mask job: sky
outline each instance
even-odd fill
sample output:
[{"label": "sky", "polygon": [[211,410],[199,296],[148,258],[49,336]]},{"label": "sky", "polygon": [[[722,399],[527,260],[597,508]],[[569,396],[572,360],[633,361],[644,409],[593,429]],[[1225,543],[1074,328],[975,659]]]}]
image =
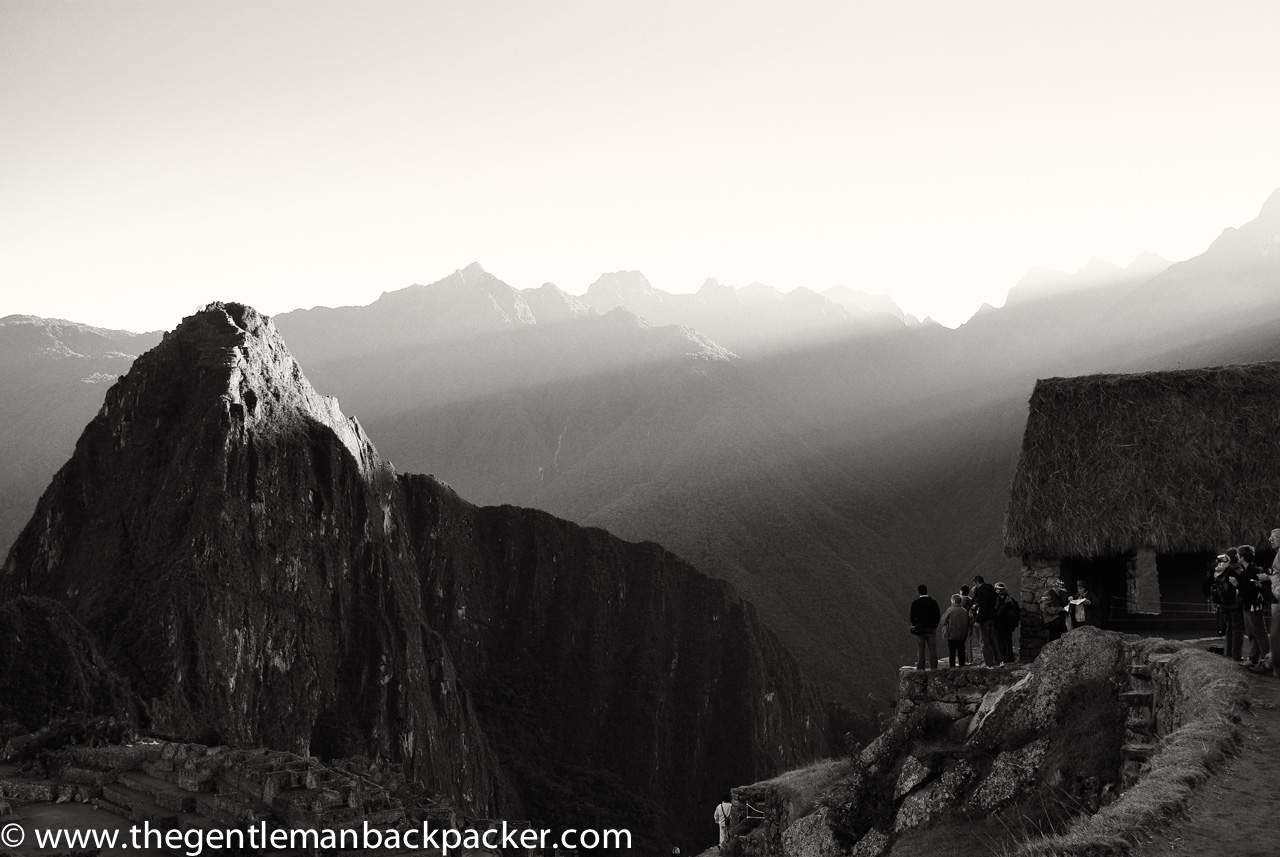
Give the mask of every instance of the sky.
[{"label": "sky", "polygon": [[1010,286],[1035,265],[1074,272],[1094,256],[1126,264],[1143,250],[1177,261],[1198,254],[1226,227],[1249,221],[1280,182],[1279,4],[1268,2],[985,2],[612,1],[290,2],[81,2],[0,0],[0,314],[28,313],[132,330],[168,328],[208,300],[243,300],[270,314],[315,305],[366,304],[385,291],[432,282],[473,261],[520,289],[549,282],[579,294],[604,271],[641,270],[658,289],[692,292],[708,277],[740,286],[756,280],[784,289],[841,285],[891,296],[907,311],[955,326],[986,302],[1000,306]]}]

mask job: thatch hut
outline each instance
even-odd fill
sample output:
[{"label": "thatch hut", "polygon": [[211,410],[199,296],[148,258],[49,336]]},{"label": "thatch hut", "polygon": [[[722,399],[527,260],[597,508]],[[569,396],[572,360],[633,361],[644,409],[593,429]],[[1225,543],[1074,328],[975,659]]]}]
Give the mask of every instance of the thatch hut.
[{"label": "thatch hut", "polygon": [[1037,603],[1049,581],[1060,576],[1070,589],[1083,577],[1102,598],[1104,623],[1118,629],[1212,628],[1214,620],[1201,589],[1215,554],[1232,544],[1250,543],[1267,552],[1260,560],[1270,562],[1267,534],[1280,523],[1280,363],[1260,363],[1217,368],[1038,380],[1034,391],[1005,524],[1005,553],[1022,558],[1022,657],[1035,656],[1045,639]]}]

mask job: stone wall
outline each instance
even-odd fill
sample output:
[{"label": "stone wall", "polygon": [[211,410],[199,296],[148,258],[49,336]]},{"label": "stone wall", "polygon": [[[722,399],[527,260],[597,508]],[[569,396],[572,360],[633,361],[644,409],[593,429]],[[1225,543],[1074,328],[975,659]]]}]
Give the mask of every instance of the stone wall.
[{"label": "stone wall", "polygon": [[896,712],[900,716],[908,714],[919,706],[929,704],[937,711],[948,715],[957,720],[976,713],[986,693],[997,687],[1011,685],[1027,673],[1025,667],[1009,665],[1001,667],[976,666],[919,670],[912,667],[902,667],[899,672]]},{"label": "stone wall", "polygon": [[1060,562],[1056,559],[1023,558],[1021,578],[1021,616],[1019,646],[1020,657],[1024,662],[1034,659],[1049,638],[1039,604],[1039,599],[1047,591],[1050,582],[1061,577]]}]

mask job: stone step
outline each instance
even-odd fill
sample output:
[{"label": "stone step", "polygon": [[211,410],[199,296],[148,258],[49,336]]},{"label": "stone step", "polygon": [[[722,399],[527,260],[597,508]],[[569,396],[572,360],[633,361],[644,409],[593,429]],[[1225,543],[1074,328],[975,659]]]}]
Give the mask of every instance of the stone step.
[{"label": "stone step", "polygon": [[99,797],[90,799],[90,803],[97,808],[121,817],[127,819],[130,812],[129,808],[117,804],[104,798]]},{"label": "stone step", "polygon": [[1150,708],[1138,707],[1131,707],[1125,724],[1127,729],[1153,734],[1156,727],[1154,712]]},{"label": "stone step", "polygon": [[196,812],[203,816],[210,818],[214,818],[217,811],[216,799],[216,795],[212,793],[203,793],[196,796]]},{"label": "stone step", "polygon": [[176,811],[164,808],[155,802],[150,795],[143,791],[117,782],[103,787],[103,797],[108,801],[128,810],[128,818],[136,823],[148,822],[156,829],[167,830],[179,827],[181,815]]},{"label": "stone step", "polygon": [[194,813],[182,815],[180,823],[180,827],[183,831],[195,829],[206,831],[225,828],[212,818]]},{"label": "stone step", "polygon": [[126,771],[118,775],[116,782],[147,794],[162,808],[180,812],[192,812],[196,810],[195,794],[184,790],[164,780],[140,771]]},{"label": "stone step", "polygon": [[1148,743],[1126,743],[1122,748],[1122,757],[1128,761],[1143,762],[1151,758],[1155,753],[1157,749],[1157,745]]},{"label": "stone step", "polygon": [[1131,690],[1120,694],[1121,699],[1129,706],[1138,707],[1152,707],[1154,700],[1154,692],[1146,690]]},{"label": "stone step", "polygon": [[1150,664],[1131,664],[1129,667],[1129,674],[1134,677],[1145,680],[1149,680],[1152,674]]},{"label": "stone step", "polygon": [[[221,822],[236,825],[252,825],[268,819],[270,815],[268,809],[259,802],[238,793],[218,793],[213,796],[211,817]],[[198,800],[198,805],[203,807],[207,805]]]},{"label": "stone step", "polygon": [[169,759],[159,759],[161,760],[144,762],[141,767],[142,771],[152,776],[169,782],[173,782],[175,778],[175,767],[173,761]]},{"label": "stone step", "polygon": [[1126,729],[1123,740],[1127,743],[1149,743],[1154,742],[1156,737],[1151,731],[1141,730]]},{"label": "stone step", "polygon": [[104,799],[130,810],[138,806],[145,806],[153,803],[151,797],[140,790],[121,783],[117,782],[108,784],[103,787],[103,795]]}]

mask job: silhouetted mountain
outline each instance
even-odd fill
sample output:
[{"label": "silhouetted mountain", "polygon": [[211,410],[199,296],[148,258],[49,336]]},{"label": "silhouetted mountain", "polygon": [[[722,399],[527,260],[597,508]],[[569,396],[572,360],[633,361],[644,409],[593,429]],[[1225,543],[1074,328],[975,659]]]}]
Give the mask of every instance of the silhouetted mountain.
[{"label": "silhouetted mountain", "polygon": [[396,760],[469,811],[576,826],[623,825],[652,844],[696,835],[708,807],[731,782],[770,774],[821,753],[825,726],[821,702],[750,606],[658,545],[630,543],[526,508],[475,508],[432,478],[400,474],[379,456],[358,423],[312,389],[270,321],[240,304],[214,304],[185,321],[116,383],[41,500],[0,573],[0,598],[41,595],[57,599],[89,630],[108,661],[146,702],[154,729],[177,736],[325,754],[324,736],[344,735],[345,749]]},{"label": "silhouetted mountain", "polygon": [[140,334],[97,328],[62,320],[12,314],[0,319],[0,550],[6,550],[30,516],[44,485],[71,453],[77,436],[101,405],[107,387],[130,366],[135,357],[159,341],[160,332]]}]

